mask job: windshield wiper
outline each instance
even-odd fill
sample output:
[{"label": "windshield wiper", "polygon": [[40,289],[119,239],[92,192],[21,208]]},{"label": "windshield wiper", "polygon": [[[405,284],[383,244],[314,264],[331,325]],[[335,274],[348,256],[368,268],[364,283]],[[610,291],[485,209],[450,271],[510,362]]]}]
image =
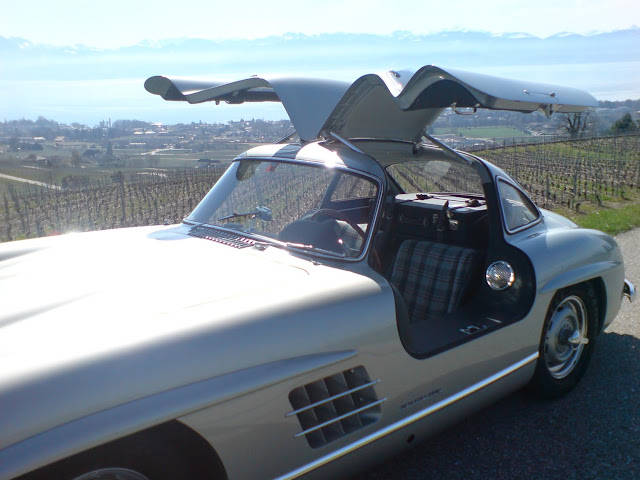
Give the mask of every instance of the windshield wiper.
[{"label": "windshield wiper", "polygon": [[255,211],[251,212],[241,213],[233,213],[222,217],[217,220],[220,221],[224,221],[233,219],[238,218],[246,217],[257,218],[266,221],[272,221],[272,214],[271,210],[267,207],[261,206],[257,206]]},{"label": "windshield wiper", "polygon": [[324,249],[311,245],[292,243],[286,242],[282,245],[287,249],[300,250],[313,252],[320,253],[343,258],[347,258],[348,256],[346,252],[342,253]]}]

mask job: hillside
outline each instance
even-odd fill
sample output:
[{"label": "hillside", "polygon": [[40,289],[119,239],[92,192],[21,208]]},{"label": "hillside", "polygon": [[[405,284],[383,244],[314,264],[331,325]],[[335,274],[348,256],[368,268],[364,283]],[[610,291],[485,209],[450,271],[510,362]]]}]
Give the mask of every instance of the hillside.
[{"label": "hillside", "polygon": [[[179,222],[191,211],[224,171],[227,166],[214,164],[205,168],[176,169],[146,167],[139,169],[96,168],[84,182],[69,182],[60,190],[27,183],[20,190],[10,183],[0,197],[0,241],[12,240],[66,232]],[[505,170],[520,182],[538,205],[572,216],[577,222],[613,233],[626,230],[640,222],[640,135],[630,136],[613,136],[541,143],[529,145],[504,145],[477,153]],[[57,181],[53,168],[40,167],[36,169],[8,170],[17,176],[49,174],[49,184]],[[0,178],[0,186],[7,181]]]}]

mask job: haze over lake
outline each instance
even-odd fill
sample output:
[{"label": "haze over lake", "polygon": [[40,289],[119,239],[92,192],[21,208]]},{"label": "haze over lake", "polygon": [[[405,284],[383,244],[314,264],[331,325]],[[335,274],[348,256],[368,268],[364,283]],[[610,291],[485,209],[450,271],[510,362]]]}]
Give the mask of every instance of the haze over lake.
[{"label": "haze over lake", "polygon": [[91,125],[105,119],[136,119],[169,123],[198,121],[217,122],[243,118],[281,119],[288,117],[280,104],[242,105],[186,105],[181,102],[165,102],[143,89],[144,80],[153,75],[193,76],[218,80],[236,80],[254,74],[283,74],[308,75],[352,80],[363,74],[390,69],[416,68],[430,64],[520,79],[559,84],[585,89],[601,100],[640,99],[640,27],[593,35],[559,34],[544,39],[519,33],[499,35],[481,32],[452,32],[424,35],[397,32],[392,35],[330,34],[310,36],[294,34],[251,40],[211,40],[177,39],[106,50],[83,47],[55,47],[30,43],[21,39],[0,37],[0,108],[3,119],[36,118],[40,115],[62,122],[79,122]]}]

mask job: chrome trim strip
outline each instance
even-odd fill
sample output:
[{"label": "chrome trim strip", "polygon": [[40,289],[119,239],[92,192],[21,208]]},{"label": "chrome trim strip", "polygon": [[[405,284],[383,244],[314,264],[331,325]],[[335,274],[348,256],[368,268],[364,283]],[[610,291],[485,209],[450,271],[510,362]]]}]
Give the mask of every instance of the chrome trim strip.
[{"label": "chrome trim strip", "polygon": [[375,385],[381,381],[379,379],[363,385],[344,392],[320,401],[302,408],[288,413],[284,417],[289,417],[316,407],[345,396],[358,391],[362,390],[371,386]]},{"label": "chrome trim strip", "polygon": [[299,477],[348,454],[377,440],[428,416],[450,405],[503,378],[537,359],[540,353],[535,352],[522,360],[491,376],[433,405],[367,436],[353,443],[339,449],[295,470],[276,478],[276,480],[291,480]]},{"label": "chrome trim strip", "polygon": [[348,139],[352,142],[368,142],[391,143],[402,143],[412,145],[414,145],[414,142],[407,140],[391,138],[387,138],[363,137],[351,137]]},{"label": "chrome trim strip", "polygon": [[427,139],[432,143],[437,146],[444,151],[455,157],[455,159],[460,160],[460,159],[467,165],[472,165],[473,162],[464,156],[463,154],[449,146],[445,143],[439,140],[426,132],[426,127],[423,132],[418,135],[418,139],[423,137]]},{"label": "chrome trim strip", "polygon": [[288,133],[273,143],[276,144],[280,144],[284,143],[290,139],[295,135],[297,134],[297,131],[295,130],[289,133]]},{"label": "chrome trim strip", "polygon": [[354,151],[361,154],[366,155],[368,155],[366,153],[357,147],[347,140],[342,137],[336,133],[330,130],[329,135]]},{"label": "chrome trim strip", "polygon": [[359,413],[365,411],[382,403],[388,399],[384,398],[382,399],[340,416],[323,423],[311,428],[298,433],[294,435],[294,438],[298,438],[309,433],[313,432],[330,425]]}]

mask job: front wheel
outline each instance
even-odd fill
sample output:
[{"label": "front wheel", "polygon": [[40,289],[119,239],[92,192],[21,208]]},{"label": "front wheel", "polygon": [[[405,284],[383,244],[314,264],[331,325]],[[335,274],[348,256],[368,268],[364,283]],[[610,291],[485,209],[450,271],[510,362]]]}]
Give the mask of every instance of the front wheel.
[{"label": "front wheel", "polygon": [[534,375],[529,385],[529,390],[535,395],[546,398],[554,398],[569,392],[578,382],[585,372],[595,345],[598,308],[593,289],[587,284],[581,284],[559,291],[554,297],[547,312],[540,342],[539,355]]},{"label": "front wheel", "polygon": [[141,432],[85,451],[35,471],[15,480],[181,480],[199,480],[203,478],[201,466],[192,461],[184,454],[182,445],[178,443],[174,444],[155,437],[151,434]]},{"label": "front wheel", "polygon": [[138,472],[129,469],[117,468],[106,468],[86,473],[74,479],[75,480],[149,480],[147,477]]}]

